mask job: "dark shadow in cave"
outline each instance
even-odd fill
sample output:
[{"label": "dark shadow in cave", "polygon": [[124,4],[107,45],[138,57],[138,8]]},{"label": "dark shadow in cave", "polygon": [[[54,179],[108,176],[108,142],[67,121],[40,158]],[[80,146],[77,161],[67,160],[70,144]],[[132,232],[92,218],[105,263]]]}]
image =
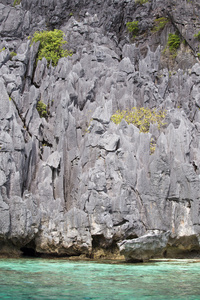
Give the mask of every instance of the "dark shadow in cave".
[{"label": "dark shadow in cave", "polygon": [[36,242],[32,241],[31,242],[20,248],[20,249],[22,252],[22,256],[29,257],[38,257],[40,256],[40,252],[39,254],[35,249],[35,243]]}]

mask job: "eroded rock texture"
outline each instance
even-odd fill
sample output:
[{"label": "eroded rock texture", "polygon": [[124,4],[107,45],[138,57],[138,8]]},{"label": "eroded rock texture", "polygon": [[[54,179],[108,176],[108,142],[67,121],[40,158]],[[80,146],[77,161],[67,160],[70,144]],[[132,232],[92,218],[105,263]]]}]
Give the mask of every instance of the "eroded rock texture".
[{"label": "eroded rock texture", "polygon": [[126,240],[120,243],[119,244],[120,252],[124,255],[127,262],[135,262],[148,260],[151,258],[157,256],[155,255],[161,256],[165,250],[167,246],[169,234],[171,234],[169,232],[161,233],[159,231],[158,235],[155,230],[141,237],[130,240]]},{"label": "eroded rock texture", "polygon": [[[1,18],[0,90],[0,253],[31,249],[39,253],[66,255],[92,255],[99,249],[117,252],[117,243],[126,239],[134,239],[155,231],[162,236],[166,232],[170,231],[170,236],[165,251],[165,256],[198,255],[200,248],[200,141],[200,67],[197,57],[198,40],[193,35],[198,32],[200,7],[198,1],[150,0],[141,6],[133,0],[79,1],[22,0],[20,5],[13,7],[11,1],[0,0]],[[65,32],[68,43],[66,47],[73,50],[74,56],[60,59],[56,67],[48,66],[45,58],[35,64],[39,45],[34,43],[31,47],[27,37],[37,30],[49,29],[58,28]],[[167,113],[164,129],[158,130],[157,125],[151,125],[148,133],[142,133],[133,125],[128,125],[124,120],[117,126],[109,118],[119,109],[130,109],[134,106],[164,109]],[[167,42],[168,33],[174,33],[178,30],[183,39],[175,59],[162,52]],[[139,20],[139,33],[134,41],[126,29],[126,21]],[[156,32],[152,30],[155,25],[154,19],[166,16],[169,20],[164,28]],[[43,101],[47,106],[48,118],[41,118],[36,108],[38,101]],[[11,59],[12,50],[18,54]],[[155,151],[150,150],[153,142]]]}]

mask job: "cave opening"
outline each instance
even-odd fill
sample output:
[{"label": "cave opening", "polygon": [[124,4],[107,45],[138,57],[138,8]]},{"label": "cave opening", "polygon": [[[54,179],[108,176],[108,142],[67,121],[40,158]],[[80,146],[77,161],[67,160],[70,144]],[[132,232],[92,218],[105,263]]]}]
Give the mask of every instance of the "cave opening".
[{"label": "cave opening", "polygon": [[36,251],[32,248],[27,247],[23,247],[19,249],[22,251],[22,256],[35,257],[39,256],[37,254],[36,256]]},{"label": "cave opening", "polygon": [[21,250],[19,251],[22,251],[22,256],[31,257],[38,257],[41,255],[35,250],[36,246],[35,248],[35,243],[36,242],[32,241],[19,249]]},{"label": "cave opening", "polygon": [[92,238],[93,238],[92,243],[92,252],[91,257],[94,258],[110,258],[115,256],[119,254],[119,249],[117,245],[117,241],[112,239],[106,239],[103,234],[99,234],[101,235],[93,235]]}]

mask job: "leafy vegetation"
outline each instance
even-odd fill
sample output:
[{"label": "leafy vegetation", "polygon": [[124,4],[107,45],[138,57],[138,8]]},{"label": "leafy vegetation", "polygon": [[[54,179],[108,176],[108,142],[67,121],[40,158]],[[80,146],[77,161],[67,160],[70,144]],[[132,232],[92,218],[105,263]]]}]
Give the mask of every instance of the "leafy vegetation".
[{"label": "leafy vegetation", "polygon": [[200,41],[200,30],[198,33],[193,36],[196,38]]},{"label": "leafy vegetation", "polygon": [[156,143],[154,139],[155,138],[151,138],[150,143],[150,154],[153,154],[155,152],[156,148]]},{"label": "leafy vegetation", "polygon": [[180,46],[181,41],[179,36],[178,34],[174,34],[170,33],[168,36],[168,39],[167,44],[163,51],[162,52],[163,55],[167,55],[169,59],[175,59],[177,55],[177,51]]},{"label": "leafy vegetation", "polygon": [[39,114],[41,118],[43,118],[41,117],[47,118],[48,114],[47,109],[47,105],[41,101],[38,102],[36,107]]},{"label": "leafy vegetation", "polygon": [[4,46],[1,50],[0,48],[0,53],[5,50],[5,48]]},{"label": "leafy vegetation", "polygon": [[139,128],[140,132],[144,132],[145,133],[149,132],[150,124],[156,124],[157,122],[158,129],[159,129],[166,124],[163,121],[166,115],[166,112],[161,110],[153,109],[152,110],[148,108],[140,107],[142,108],[133,107],[132,110],[121,110],[123,111],[118,110],[115,114],[112,115],[111,120],[113,123],[118,124],[124,119],[128,124],[132,124]]},{"label": "leafy vegetation", "polygon": [[150,1],[148,0],[135,0],[135,4],[136,3],[142,4],[141,5],[146,3]]},{"label": "leafy vegetation", "polygon": [[10,52],[11,61],[13,57],[17,55],[17,53],[16,53],[14,51]]},{"label": "leafy vegetation", "polygon": [[[200,42],[200,30],[198,33],[193,36],[198,39]],[[200,58],[200,53],[198,51],[197,56],[199,60]]]},{"label": "leafy vegetation", "polygon": [[169,33],[168,38],[168,40],[167,44],[169,48],[170,52],[174,52],[175,51],[179,48],[180,44],[180,38],[178,34],[175,34]]},{"label": "leafy vegetation", "polygon": [[13,6],[19,5],[21,2],[21,0],[14,0]]},{"label": "leafy vegetation", "polygon": [[54,29],[54,31],[44,31],[40,32],[36,31],[32,39],[31,45],[35,42],[41,41],[40,42],[40,43],[37,60],[41,60],[44,56],[46,58],[48,65],[52,62],[52,65],[55,66],[57,65],[59,59],[63,57],[71,56],[73,52],[66,50],[63,49],[62,46],[67,43],[63,38],[64,38],[64,32],[60,30]]},{"label": "leafy vegetation", "polygon": [[154,20],[155,25],[152,30],[152,32],[157,32],[163,29],[164,29],[165,25],[169,22],[169,19],[164,17],[160,17],[162,18],[158,18]]},{"label": "leafy vegetation", "polygon": [[138,23],[140,22],[137,21],[133,21],[131,22],[127,22],[126,25],[128,32],[129,32],[133,34],[133,38],[135,38],[139,31]]}]

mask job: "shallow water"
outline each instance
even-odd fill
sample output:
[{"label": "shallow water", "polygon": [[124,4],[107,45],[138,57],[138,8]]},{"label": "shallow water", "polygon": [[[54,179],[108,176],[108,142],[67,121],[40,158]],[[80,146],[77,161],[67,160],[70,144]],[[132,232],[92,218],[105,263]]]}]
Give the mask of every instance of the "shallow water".
[{"label": "shallow water", "polygon": [[84,299],[113,300],[150,299],[200,299],[200,262],[196,263],[188,261],[159,262],[144,264],[110,264],[90,262],[74,262],[65,260],[39,259],[0,259],[0,299],[55,299],[86,300]]}]

